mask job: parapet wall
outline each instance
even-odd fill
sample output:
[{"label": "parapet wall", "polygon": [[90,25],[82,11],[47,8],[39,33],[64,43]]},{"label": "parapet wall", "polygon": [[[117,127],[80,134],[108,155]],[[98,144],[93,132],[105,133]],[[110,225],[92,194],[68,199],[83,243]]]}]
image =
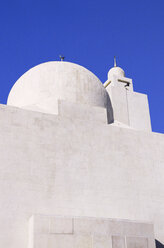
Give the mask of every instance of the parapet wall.
[{"label": "parapet wall", "polygon": [[117,248],[155,248],[153,225],[148,223],[143,223],[128,221],[108,219],[97,218],[77,217],[63,217],[40,215],[35,215],[30,218],[29,225],[29,244],[28,248],[55,248],[53,247],[62,248]]}]

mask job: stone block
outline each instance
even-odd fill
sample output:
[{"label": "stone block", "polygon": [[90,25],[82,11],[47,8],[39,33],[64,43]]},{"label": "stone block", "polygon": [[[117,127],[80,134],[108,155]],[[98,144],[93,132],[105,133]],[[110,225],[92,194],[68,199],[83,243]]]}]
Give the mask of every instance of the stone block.
[{"label": "stone block", "polygon": [[[92,236],[88,235],[73,235],[74,237],[74,244],[73,248],[92,248]],[[65,246],[61,247],[63,248]],[[72,248],[71,246],[70,248]]]},{"label": "stone block", "polygon": [[145,223],[141,223],[125,221],[120,221],[114,220],[116,221],[111,220],[110,222],[109,220],[109,233],[112,235],[133,236],[149,236],[153,237],[154,233],[153,226],[153,224]]},{"label": "stone block", "polygon": [[[48,240],[48,246],[44,248],[74,248],[74,239],[73,235],[69,235],[65,234],[63,235],[58,234],[54,235],[49,235]],[[39,247],[34,247],[37,248],[41,248]]]},{"label": "stone block", "polygon": [[126,238],[127,248],[148,248],[148,240],[147,238],[139,237],[128,237]]},{"label": "stone block", "polygon": [[77,235],[61,234],[48,235],[40,234],[35,236],[35,240],[34,245],[29,248],[92,248],[92,237],[88,235]]},{"label": "stone block", "polygon": [[101,235],[108,235],[109,233],[109,225],[108,220],[101,219],[83,218],[75,218],[74,221],[74,233],[94,234]]},{"label": "stone block", "polygon": [[107,236],[99,236],[95,235],[97,236],[93,236],[93,248],[112,248],[112,242],[111,237]]},{"label": "stone block", "polygon": [[119,236],[112,236],[112,248],[125,248],[125,237]]}]

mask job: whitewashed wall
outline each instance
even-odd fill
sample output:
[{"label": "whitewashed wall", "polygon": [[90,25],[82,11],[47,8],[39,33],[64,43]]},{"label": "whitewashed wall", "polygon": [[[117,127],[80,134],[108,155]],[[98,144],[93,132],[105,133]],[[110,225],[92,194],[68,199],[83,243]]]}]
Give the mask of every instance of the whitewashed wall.
[{"label": "whitewashed wall", "polygon": [[152,221],[155,225],[155,238],[164,243],[164,135],[160,134],[133,130],[95,122],[46,114],[39,113],[8,106],[0,105],[0,225],[0,247],[9,248],[27,247],[28,241],[28,222],[30,217],[35,214],[74,216],[83,216],[113,218],[126,219],[140,221]]}]

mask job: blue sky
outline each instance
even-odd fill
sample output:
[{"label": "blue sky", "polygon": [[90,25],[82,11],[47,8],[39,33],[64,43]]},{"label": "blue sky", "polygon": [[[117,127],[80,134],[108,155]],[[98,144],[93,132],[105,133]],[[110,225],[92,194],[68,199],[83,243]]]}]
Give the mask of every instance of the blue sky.
[{"label": "blue sky", "polygon": [[164,102],[164,0],[116,0],[118,1],[110,0],[51,0],[30,0],[26,1],[20,0],[7,0],[0,3],[0,66],[1,70],[0,77],[0,103],[5,104],[7,99],[8,94],[15,81],[25,72],[32,67],[40,63],[52,60],[59,60],[58,54],[64,54],[67,61],[77,63],[87,68],[97,75],[103,83],[106,80],[108,69],[113,66],[113,58],[115,54],[118,61],[118,65],[124,69],[127,77],[133,78],[134,90],[148,95],[153,131],[164,133],[164,116],[163,114]]}]

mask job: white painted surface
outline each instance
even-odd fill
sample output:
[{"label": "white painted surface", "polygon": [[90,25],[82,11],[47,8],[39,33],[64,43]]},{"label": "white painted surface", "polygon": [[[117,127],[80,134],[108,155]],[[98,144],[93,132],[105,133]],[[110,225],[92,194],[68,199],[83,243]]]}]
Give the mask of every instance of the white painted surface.
[{"label": "white painted surface", "polygon": [[0,172],[0,193],[1,197],[0,212],[0,247],[10,248],[27,247],[28,241],[28,219],[34,214],[74,216],[86,216],[114,218],[153,222],[155,229],[155,238],[164,243],[164,135],[149,132],[145,132],[103,124],[99,124],[92,121],[80,120],[71,117],[58,116],[34,112],[8,106],[0,105]]},{"label": "white painted surface", "polygon": [[79,247],[84,248],[101,248],[99,247],[108,248],[120,248],[120,239],[123,244],[123,248],[137,247],[138,248],[155,248],[153,224],[147,223],[140,223],[129,221],[117,220],[102,218],[75,217],[68,217],[39,215],[35,215],[30,218],[30,234],[31,239],[28,248],[53,248],[55,247],[62,248],[66,247],[75,248]]},{"label": "white painted surface", "polygon": [[[133,90],[133,86],[132,79],[127,78],[122,76],[118,74],[119,75],[113,75],[110,80],[111,80],[109,85],[109,79],[104,83],[104,87],[106,87],[106,89],[110,97],[112,104],[113,112],[114,124],[115,124],[119,123],[123,128],[126,124],[127,127],[132,128],[138,130],[151,132],[151,125],[149,109],[147,95],[134,92]],[[116,68],[118,67],[113,67]]]},{"label": "white painted surface", "polygon": [[54,61],[50,62],[44,63],[34,67],[28,71],[22,76],[18,80],[14,85],[9,94],[7,104],[10,105],[26,109],[48,113],[57,114],[58,106],[58,100],[64,100],[75,103],[88,104],[86,105],[101,107],[108,109],[108,116],[110,123],[113,119],[110,101],[108,94],[101,82],[94,74],[85,68],[79,65],[69,62]]},{"label": "white painted surface", "polygon": [[127,91],[127,101],[129,116],[129,120],[130,126],[138,130],[149,131],[151,131],[151,123],[150,118],[149,107],[148,102],[147,95],[139,93],[133,92],[134,93]]},{"label": "white painted surface", "polygon": [[125,77],[125,73],[123,69],[119,67],[116,66],[116,67],[111,68],[108,73],[108,79],[112,79],[113,76],[121,77]]},{"label": "white painted surface", "polygon": [[[109,77],[105,85],[108,85],[106,89],[95,75],[86,69],[78,65],[66,62],[49,62],[34,67],[22,76],[13,87],[8,97],[8,106],[0,105],[0,194],[1,198],[0,205],[0,247],[9,248],[28,248],[54,248],[54,243],[57,248],[74,247],[92,248],[107,247],[117,248],[119,246],[126,248],[138,246],[145,248],[154,247],[148,245],[146,236],[141,240],[137,239],[144,233],[143,225],[136,229],[126,227],[126,222],[116,225],[110,241],[99,233],[107,230],[100,220],[95,221],[76,219],[72,220],[72,216],[85,216],[123,219],[154,222],[155,238],[164,243],[164,135],[152,133],[151,128],[147,96],[133,91],[132,80],[125,77],[124,71],[117,67],[110,69]],[[124,235],[129,235],[129,239],[122,238],[123,229],[136,232]],[[57,220],[46,215],[55,215],[68,216],[64,219]],[[90,238],[89,233],[94,231],[98,232],[98,236]],[[135,242],[130,238],[138,233]],[[39,229],[43,235],[35,237]],[[43,216],[35,222],[36,215]],[[76,237],[72,237],[74,232]],[[50,232],[45,234],[46,230]]]},{"label": "white painted surface", "polygon": [[[108,86],[110,87],[109,92],[112,103],[113,110],[114,114],[114,121],[119,121],[119,122],[127,125],[130,126],[129,115],[128,108],[127,93],[126,89],[125,89],[121,87]],[[108,91],[108,88],[107,89]]]},{"label": "white painted surface", "polygon": [[99,124],[99,123],[106,124],[108,123],[107,116],[107,111],[105,108],[97,107],[91,107],[85,104],[77,104],[71,103],[67,101],[59,100],[58,105],[58,115],[61,116],[69,118],[77,119],[82,120],[87,122],[89,121]]}]

